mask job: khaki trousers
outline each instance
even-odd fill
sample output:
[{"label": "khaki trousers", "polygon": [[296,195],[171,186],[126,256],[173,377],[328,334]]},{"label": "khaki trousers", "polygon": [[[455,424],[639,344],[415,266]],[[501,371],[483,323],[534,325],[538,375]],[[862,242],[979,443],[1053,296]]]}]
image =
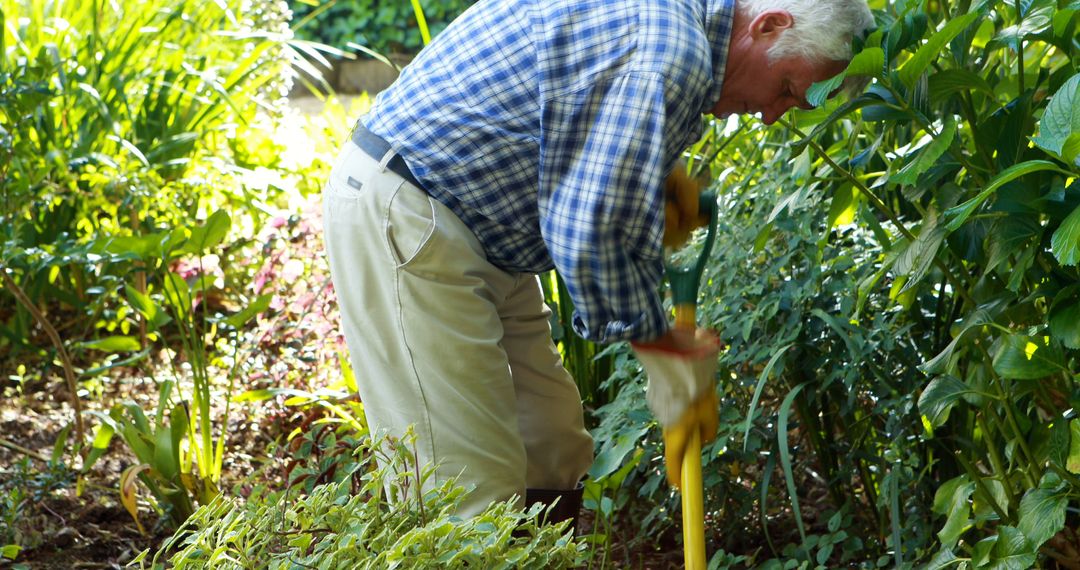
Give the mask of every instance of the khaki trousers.
[{"label": "khaki trousers", "polygon": [[435,463],[437,480],[458,476],[460,483],[475,487],[458,513],[465,517],[481,512],[490,502],[524,496],[525,488],[572,489],[588,470],[593,458],[592,439],[584,427],[580,395],[551,340],[548,310],[536,275],[507,273],[488,263],[476,237],[450,210],[385,167],[392,154],[376,161],[349,140],[340,153],[324,191],[324,236],[347,344],[371,432],[400,436],[413,424],[421,463]]}]

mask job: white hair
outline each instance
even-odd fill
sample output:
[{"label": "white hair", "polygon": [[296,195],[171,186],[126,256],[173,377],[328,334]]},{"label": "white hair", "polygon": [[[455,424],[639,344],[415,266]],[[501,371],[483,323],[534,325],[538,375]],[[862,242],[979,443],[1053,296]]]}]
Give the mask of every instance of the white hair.
[{"label": "white hair", "polygon": [[854,36],[862,36],[875,26],[874,18],[865,0],[737,0],[737,8],[750,19],[769,9],[784,9],[792,15],[795,24],[789,29],[785,30],[770,48],[768,56],[771,61],[799,55],[810,61],[832,60],[846,61],[852,58],[851,43]]}]

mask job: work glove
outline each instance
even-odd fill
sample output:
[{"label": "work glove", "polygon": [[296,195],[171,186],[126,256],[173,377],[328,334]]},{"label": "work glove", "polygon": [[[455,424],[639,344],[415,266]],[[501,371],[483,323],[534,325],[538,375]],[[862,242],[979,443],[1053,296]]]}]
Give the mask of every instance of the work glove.
[{"label": "work glove", "polygon": [[686,171],[686,166],[680,160],[666,180],[664,185],[665,195],[665,229],[663,239],[663,247],[678,248],[685,244],[693,230],[708,224],[708,219],[699,212],[699,196],[703,187],[707,185],[706,181],[691,178]]},{"label": "work glove", "polygon": [[655,342],[632,344],[638,359],[645,369],[648,379],[646,397],[649,407],[662,426],[665,445],[665,459],[668,482],[677,489],[680,485],[682,459],[691,435],[695,430],[699,432],[702,444],[714,440],[718,425],[718,402],[714,388],[720,342],[714,332],[702,329],[691,332],[674,330]]}]

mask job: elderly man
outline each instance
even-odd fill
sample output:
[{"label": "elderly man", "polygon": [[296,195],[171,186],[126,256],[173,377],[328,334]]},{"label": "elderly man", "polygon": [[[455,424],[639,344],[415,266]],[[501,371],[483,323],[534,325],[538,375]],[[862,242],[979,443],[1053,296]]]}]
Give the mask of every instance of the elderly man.
[{"label": "elderly man", "polygon": [[650,376],[649,404],[668,431],[702,430],[709,440],[716,426],[714,379],[718,342],[711,332],[682,336],[670,332],[659,289],[663,275],[663,244],[681,239],[697,221],[697,187],[674,167],[685,148],[701,135],[701,114],[759,113],[770,124],[792,107],[807,107],[806,88],[841,71],[851,56],[851,38],[874,25],[865,0],[480,0],[426,47],[359,122],[338,158],[324,192],[325,238],[347,342],[371,429],[397,435],[414,424],[420,461],[437,464],[437,478],[455,477],[475,489],[460,509],[468,517],[494,501],[523,496],[527,502],[560,500],[554,518],[574,518],[580,505],[580,481],[593,460],[593,441],[584,426],[580,396],[553,343],[537,273],[556,268],[564,278],[576,308],[573,327],[580,336],[601,343],[629,340]]}]

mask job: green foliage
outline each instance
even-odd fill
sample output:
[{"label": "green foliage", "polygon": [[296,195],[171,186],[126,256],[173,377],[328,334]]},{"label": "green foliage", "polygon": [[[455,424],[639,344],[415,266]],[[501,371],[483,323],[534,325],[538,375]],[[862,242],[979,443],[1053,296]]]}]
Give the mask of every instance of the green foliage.
[{"label": "green foliage", "polygon": [[[1077,346],[1080,168],[1077,163],[1076,2],[885,3],[878,15],[879,25],[845,73],[875,80],[864,94],[781,120],[784,129],[763,129],[750,122],[715,123],[693,152],[711,165],[721,193],[721,233],[699,301],[702,323],[720,331],[727,347],[721,358],[722,423],[717,446],[704,454],[707,504],[717,551],[743,552],[735,542],[745,524],[759,523],[776,567],[1031,567],[1080,556],[1076,511],[1080,503],[1080,474],[1075,411],[1080,400],[1080,361]],[[664,494],[653,431],[642,438],[644,458],[625,452],[624,465],[636,464],[620,493],[652,497],[656,519],[676,505]],[[618,449],[619,437],[649,424],[638,398],[642,386],[631,382],[601,414],[600,450]],[[768,522],[787,512],[802,519],[779,528]],[[811,89],[821,102],[838,80]],[[822,510],[847,513],[835,526]]]},{"label": "green foliage", "polygon": [[[145,249],[160,226],[180,226],[209,204],[235,192],[206,182],[229,170],[227,164],[215,169],[212,161],[220,161],[222,136],[253,119],[257,104],[265,107],[287,83],[290,52],[282,5],[272,0],[254,3],[148,2],[119,4],[100,1],[56,4],[37,0],[10,0],[1,3],[5,51],[0,62],[0,115],[4,129],[0,136],[0,153],[5,155],[0,170],[0,260],[33,303],[75,312],[85,319],[76,330],[114,334],[124,321],[124,311],[115,307],[124,281],[133,274],[131,259],[114,251],[90,252],[89,242],[106,235]],[[0,349],[42,351],[33,337],[28,314],[6,295],[0,297]]]},{"label": "green foliage", "polygon": [[[298,37],[343,49],[351,42],[382,54],[405,53],[417,53],[425,44],[414,6],[415,2],[376,0],[290,0]],[[436,36],[456,17],[475,2],[475,0],[446,0],[437,2],[425,1],[418,2],[431,37]]]},{"label": "green foliage", "polygon": [[[491,568],[569,568],[582,563],[584,546],[573,540],[563,524],[539,526],[541,507],[535,504],[527,513],[515,509],[510,502],[494,503],[478,516],[463,519],[453,514],[467,492],[449,480],[423,492],[419,484],[433,473],[431,466],[421,469],[413,463],[414,451],[408,443],[390,442],[357,448],[355,461],[341,482],[318,485],[302,497],[290,496],[289,491],[254,495],[245,502],[223,496],[198,510],[153,558],[152,567],[189,568],[221,567],[230,568],[264,567],[269,568],[319,567],[332,568],[429,568],[433,566]],[[135,561],[145,564],[147,552]],[[360,482],[360,489],[353,489],[354,480]]]}]

